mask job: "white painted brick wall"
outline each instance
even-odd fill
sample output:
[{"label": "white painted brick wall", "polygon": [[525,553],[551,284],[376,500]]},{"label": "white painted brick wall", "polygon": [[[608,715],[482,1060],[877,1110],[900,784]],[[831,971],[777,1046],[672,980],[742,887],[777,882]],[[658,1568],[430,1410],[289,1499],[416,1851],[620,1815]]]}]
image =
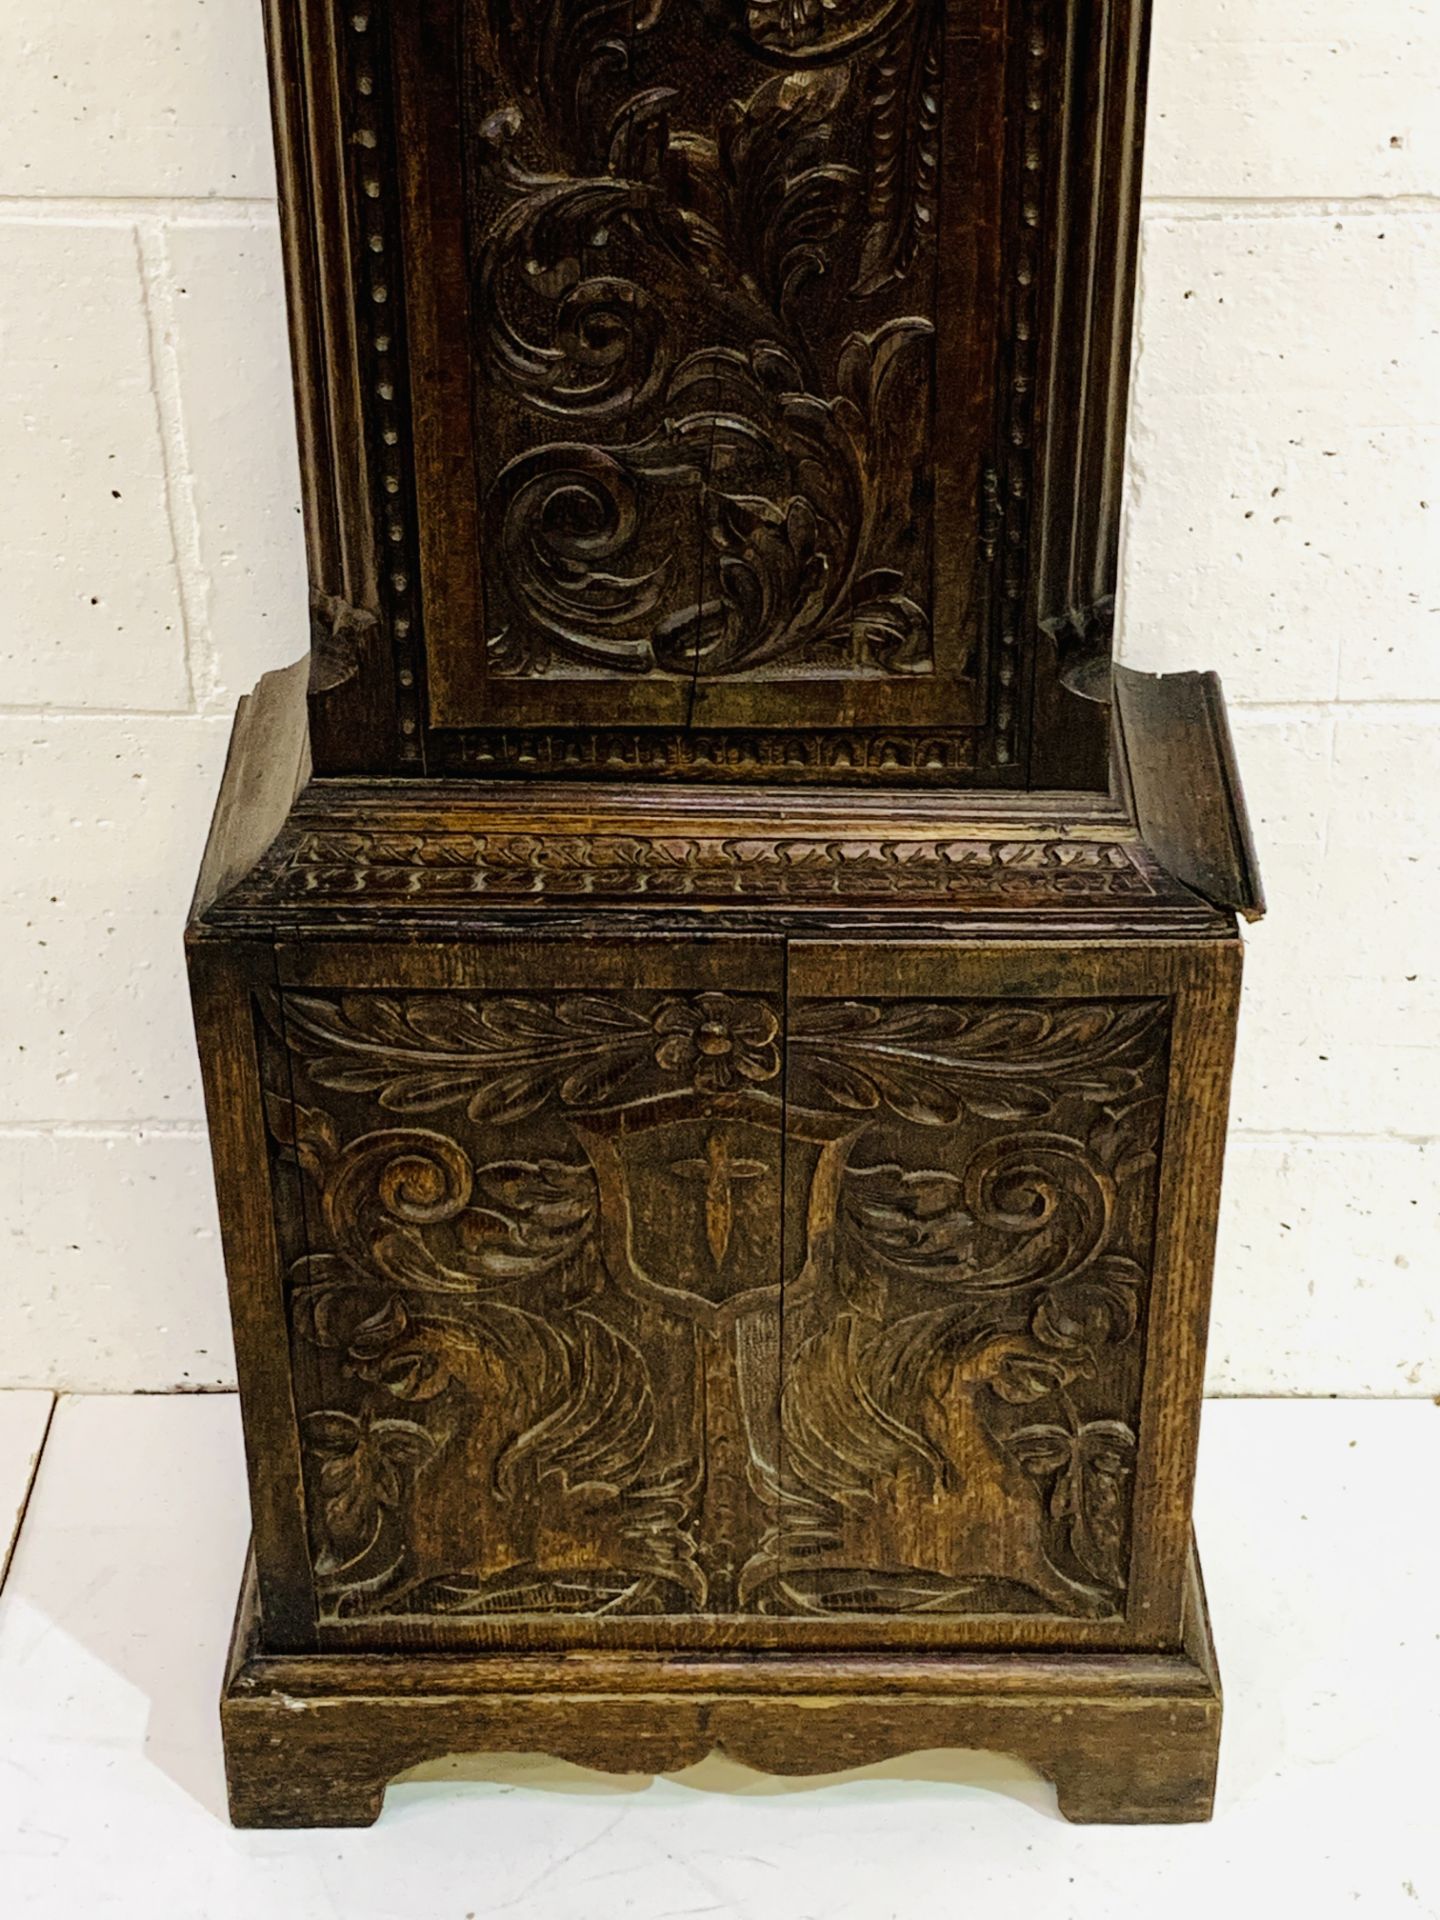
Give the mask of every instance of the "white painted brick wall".
[{"label": "white painted brick wall", "polygon": [[[1226,676],[1271,896],[1272,919],[1253,934],[1210,1375],[1217,1392],[1383,1394],[1440,1393],[1438,1139],[1440,1135],[1440,907],[1434,823],[1440,780],[1440,5],[1423,0],[1158,0],[1123,604],[1124,652],[1147,667],[1216,665]],[[7,0],[0,21],[0,521],[7,545],[0,641],[0,807],[10,823],[0,1004],[0,1189],[10,1241],[0,1313],[0,1384],[106,1389],[224,1384],[231,1378],[222,1281],[180,957],[179,934],[237,694],[303,646],[304,588],[258,0]]]}]

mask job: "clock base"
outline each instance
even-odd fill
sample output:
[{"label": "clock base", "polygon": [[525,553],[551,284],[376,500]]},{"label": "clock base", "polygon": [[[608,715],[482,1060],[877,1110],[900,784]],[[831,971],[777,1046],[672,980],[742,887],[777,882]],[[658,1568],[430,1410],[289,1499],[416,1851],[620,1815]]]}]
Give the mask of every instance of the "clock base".
[{"label": "clock base", "polygon": [[244,1828],[363,1827],[377,1821],[389,1781],[422,1764],[462,1752],[538,1752],[612,1773],[663,1774],[691,1766],[715,1750],[757,1770],[782,1775],[821,1775],[934,1749],[990,1750],[1015,1756],[1055,1784],[1061,1816],[1078,1824],[1160,1824],[1205,1821],[1212,1813],[1222,1710],[1221,1695],[1198,1561],[1192,1560],[1184,1648],[1176,1653],[955,1652],[946,1654],[675,1657],[658,1654],[267,1654],[257,1610],[253,1567],[246,1571],[221,1706],[232,1820]]}]

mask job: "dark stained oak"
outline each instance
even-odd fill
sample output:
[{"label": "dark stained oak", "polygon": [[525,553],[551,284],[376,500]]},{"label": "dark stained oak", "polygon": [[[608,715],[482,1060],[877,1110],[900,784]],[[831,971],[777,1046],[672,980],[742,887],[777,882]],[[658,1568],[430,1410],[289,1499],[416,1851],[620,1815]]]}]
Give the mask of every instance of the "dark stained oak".
[{"label": "dark stained oak", "polygon": [[1038,1768],[1076,1821],[1207,1818],[1221,1706],[1189,1520],[1241,953],[1235,918],[1263,904],[1217,683],[1112,673],[1109,667],[1148,10],[1139,0],[842,0],[835,7],[627,0],[267,0],[311,578],[311,654],[242,702],[187,935],[235,1330],[255,1535],[221,1716],[238,1825],[367,1824],[395,1774],[451,1751],[537,1749],[617,1771],[669,1771],[718,1747],[758,1768],[816,1774],[934,1746],[994,1746]]}]

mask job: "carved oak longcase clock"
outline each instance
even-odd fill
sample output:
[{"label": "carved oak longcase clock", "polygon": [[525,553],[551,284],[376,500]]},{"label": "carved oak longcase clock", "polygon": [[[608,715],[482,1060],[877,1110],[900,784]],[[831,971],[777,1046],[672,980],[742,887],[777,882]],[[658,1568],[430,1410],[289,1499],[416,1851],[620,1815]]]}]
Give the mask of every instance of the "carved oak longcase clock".
[{"label": "carved oak longcase clock", "polygon": [[255,1533],[222,1708],[234,1816],[241,1824],[364,1824],[396,1772],[451,1751],[534,1748],[612,1769],[674,1769],[718,1746],[759,1768],[813,1773],[930,1746],[999,1747],[1043,1770],[1071,1819],[1187,1820],[1210,1810],[1220,1703],[1189,1516],[1240,951],[1235,917],[1261,905],[1216,682],[1110,668],[1148,6],[1134,0],[273,0],[267,10],[313,599],[310,654],[243,702],[188,934],[247,1432]]}]

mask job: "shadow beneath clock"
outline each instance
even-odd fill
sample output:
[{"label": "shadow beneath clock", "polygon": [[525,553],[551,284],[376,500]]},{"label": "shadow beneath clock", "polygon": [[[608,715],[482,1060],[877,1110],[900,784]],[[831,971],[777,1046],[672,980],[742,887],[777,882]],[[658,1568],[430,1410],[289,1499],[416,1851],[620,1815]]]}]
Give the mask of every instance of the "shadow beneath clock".
[{"label": "shadow beneath clock", "polygon": [[692,1767],[661,1776],[605,1773],[537,1754],[455,1756],[418,1766],[392,1779],[385,1818],[403,1817],[406,1804],[416,1809],[432,1795],[412,1793],[411,1789],[474,1785],[574,1796],[632,1796],[649,1790],[659,1778],[696,1793],[745,1798],[774,1798],[816,1794],[864,1783],[894,1786],[897,1799],[915,1785],[941,1785],[1003,1796],[1059,1821],[1055,1788],[1023,1763],[1007,1755],[965,1750],[937,1750],[917,1753],[843,1771],[795,1777],[763,1774],[716,1752]]},{"label": "shadow beneath clock", "polygon": [[[48,1441],[23,1541],[6,1584],[0,1666],[8,1654],[37,1723],[94,1742],[115,1759],[125,1754],[168,1779],[194,1807],[222,1824],[228,1817],[217,1705],[248,1526],[238,1407],[229,1395],[86,1398],[62,1403]],[[758,1799],[821,1795],[860,1784],[896,1800],[935,1784],[1006,1797],[1058,1820],[1054,1788],[1008,1755],[938,1750],[911,1754],[842,1772],[797,1777],[765,1775],[718,1754],[660,1779],[693,1794]],[[535,1753],[466,1755],[424,1764],[392,1780],[384,1816],[387,1823],[417,1817],[475,1787],[576,1797],[637,1797],[658,1784],[651,1774],[611,1775]]]}]

